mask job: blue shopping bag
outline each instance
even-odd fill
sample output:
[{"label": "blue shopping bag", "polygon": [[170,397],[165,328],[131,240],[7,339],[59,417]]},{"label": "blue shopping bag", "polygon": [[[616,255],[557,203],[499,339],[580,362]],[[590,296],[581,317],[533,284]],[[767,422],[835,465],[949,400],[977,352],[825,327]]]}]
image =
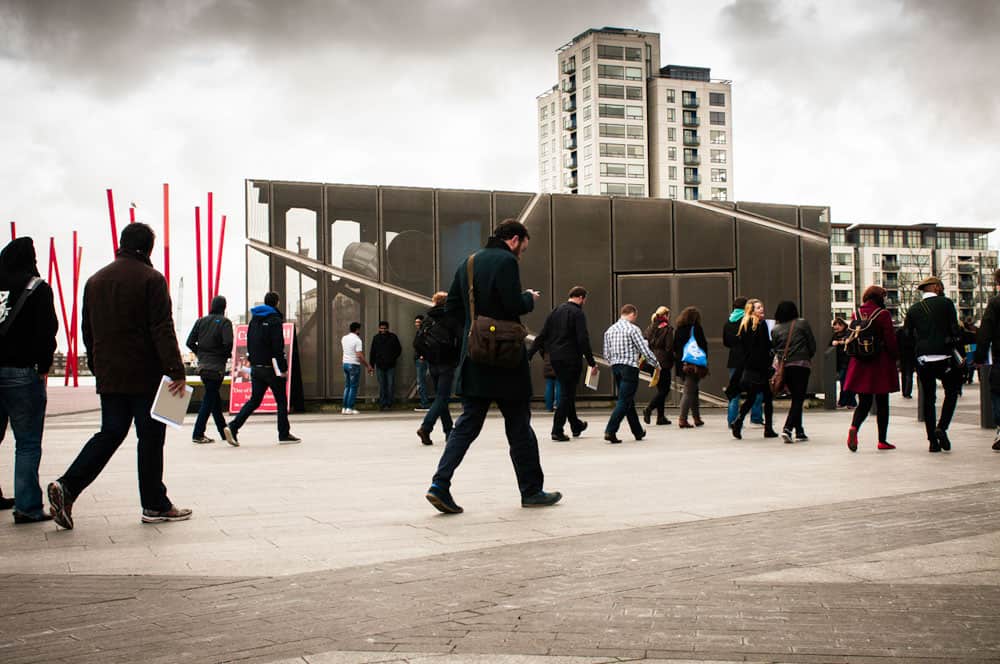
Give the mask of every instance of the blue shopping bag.
[{"label": "blue shopping bag", "polygon": [[692,327],[689,340],[686,343],[683,351],[682,362],[701,367],[707,367],[707,357],[705,352],[697,343],[695,339],[694,328]]}]

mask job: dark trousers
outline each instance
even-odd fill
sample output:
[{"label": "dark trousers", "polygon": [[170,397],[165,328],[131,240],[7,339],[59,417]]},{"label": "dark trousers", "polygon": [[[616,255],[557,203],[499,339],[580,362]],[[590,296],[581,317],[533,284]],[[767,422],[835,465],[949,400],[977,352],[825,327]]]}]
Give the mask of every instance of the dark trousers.
[{"label": "dark trousers", "polygon": [[671,385],[670,384],[671,379],[668,370],[661,367],[661,375],[656,387],[657,393],[651,400],[646,407],[645,411],[651,413],[655,410],[659,420],[665,419],[665,402],[669,394]]},{"label": "dark trousers", "polygon": [[914,377],[914,365],[906,363],[901,363],[900,367],[901,385],[901,391],[903,396],[909,398],[912,396]]},{"label": "dark trousers", "polygon": [[[840,386],[840,394],[837,401],[837,406],[845,406],[856,407],[857,405],[856,395],[851,391],[844,389],[847,371],[846,367],[838,371],[838,379]],[[912,373],[910,377],[912,384]]]},{"label": "dark trousers", "polygon": [[[917,373],[921,389],[923,402],[922,406],[924,422],[928,440],[932,442],[936,442],[935,429],[947,430],[954,413],[958,398],[964,379],[963,369],[950,369],[948,360],[942,360],[918,365]],[[940,380],[945,392],[945,396],[941,410],[940,419],[936,419],[936,382]]]},{"label": "dark trousers", "polygon": [[388,368],[376,368],[376,373],[379,386],[379,405],[384,408],[388,408],[392,406],[394,394],[394,381],[395,367]]},{"label": "dark trousers", "polygon": [[447,437],[453,429],[453,424],[449,409],[449,405],[454,377],[455,367],[447,365],[428,364],[428,371],[433,383],[435,391],[435,396],[423,420],[421,428],[429,434],[433,429],[435,422],[440,418],[442,429]]},{"label": "dark trousers", "polygon": [[852,423],[853,428],[859,429],[867,417],[871,409],[874,400],[877,410],[878,442],[887,442],[887,432],[889,420],[889,394],[860,394],[858,397],[858,404],[854,412]]},{"label": "dark trousers", "polygon": [[791,403],[784,425],[784,430],[800,433],[804,432],[802,420],[803,410],[811,369],[806,367],[796,366],[785,366],[784,375],[785,383],[790,393]]},{"label": "dark trousers", "polygon": [[233,432],[237,432],[243,425],[248,418],[259,406],[267,390],[270,389],[276,401],[277,413],[277,424],[279,437],[287,437],[291,431],[288,418],[285,376],[276,376],[271,367],[264,367],[254,366],[251,373],[252,385],[252,391],[250,400],[246,402],[234,419],[230,422],[229,427]]},{"label": "dark trousers", "polygon": [[618,399],[605,430],[606,434],[616,434],[623,419],[627,419],[628,424],[633,436],[638,437],[644,433],[635,408],[634,398],[638,387],[639,375],[638,368],[623,364],[614,364],[612,369],[618,395]]},{"label": "dark trousers", "polygon": [[[535,495],[543,489],[544,476],[540,464],[537,440],[530,423],[530,405],[527,399],[497,399],[496,402],[503,416],[509,451],[522,497]],[[455,423],[433,479],[433,485],[446,490],[450,490],[452,476],[460,464],[471,444],[479,435],[492,400],[487,398],[467,397],[463,399],[463,412]]]},{"label": "dark trousers", "polygon": [[95,480],[124,440],[134,422],[137,436],[138,474],[141,504],[144,509],[167,512],[172,506],[162,481],[163,467],[163,450],[165,438],[165,425],[152,419],[149,413],[156,394],[140,395],[100,394],[102,429],[88,441],[64,475],[59,479],[74,500]]},{"label": "dark trousers", "polygon": [[747,395],[745,399],[741,404],[737,418],[741,422],[754,406],[759,394],[762,398],[764,421],[765,427],[769,429],[773,428],[773,396],[771,391],[769,382],[750,384],[747,388]]},{"label": "dark trousers", "polygon": [[559,383],[560,394],[552,426],[552,435],[559,435],[564,434],[564,426],[568,420],[572,433],[578,433],[584,424],[577,415],[575,402],[577,387],[579,383],[582,370],[582,364],[581,360],[573,361],[561,361],[553,360],[551,364]]},{"label": "dark trousers", "polygon": [[192,438],[200,438],[205,434],[208,417],[211,416],[221,437],[226,423],[222,409],[222,403],[220,392],[223,381],[221,375],[217,380],[202,374],[202,380],[204,387],[204,396],[197,416],[192,434]]}]

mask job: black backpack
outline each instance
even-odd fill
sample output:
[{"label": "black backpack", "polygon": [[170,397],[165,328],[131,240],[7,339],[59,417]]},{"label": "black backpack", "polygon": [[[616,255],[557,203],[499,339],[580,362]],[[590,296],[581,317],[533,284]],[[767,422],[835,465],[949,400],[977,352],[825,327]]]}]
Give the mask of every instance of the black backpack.
[{"label": "black backpack", "polygon": [[427,315],[423,320],[420,327],[416,332],[413,342],[413,349],[428,362],[432,364],[446,364],[457,358],[457,337],[451,333],[447,326]]},{"label": "black backpack", "polygon": [[858,309],[855,314],[855,318],[849,324],[850,333],[847,338],[845,349],[848,356],[861,360],[870,360],[878,356],[882,349],[883,342],[873,325],[875,319],[886,309],[880,308],[873,313],[870,318],[864,319]]}]

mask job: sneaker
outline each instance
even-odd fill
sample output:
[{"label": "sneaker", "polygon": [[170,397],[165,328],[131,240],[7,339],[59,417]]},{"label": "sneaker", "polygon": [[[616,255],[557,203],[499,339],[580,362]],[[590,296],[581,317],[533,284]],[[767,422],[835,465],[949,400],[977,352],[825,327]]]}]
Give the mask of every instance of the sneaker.
[{"label": "sneaker", "polygon": [[543,507],[555,505],[561,500],[562,495],[559,491],[551,492],[539,491],[538,493],[528,497],[522,497],[521,503],[522,507],[528,508],[533,507]]},{"label": "sneaker", "polygon": [[192,438],[192,443],[197,444],[206,444],[215,443],[214,439],[209,438],[205,436],[201,436]]},{"label": "sneaker", "polygon": [[13,515],[15,524],[23,524],[44,522],[53,520],[53,516],[51,514],[47,514],[43,512],[35,516],[31,516],[14,510]]},{"label": "sneaker", "polygon": [[804,431],[798,431],[795,435],[795,440],[798,442],[805,442],[810,440]]},{"label": "sneaker", "polygon": [[170,521],[181,521],[190,519],[192,515],[192,510],[185,508],[178,508],[174,506],[165,511],[160,511],[143,509],[141,519],[142,523],[156,523]]},{"label": "sneaker", "polygon": [[236,447],[240,446],[237,437],[237,432],[228,426],[223,429],[223,435],[229,445]]},{"label": "sneaker", "polygon": [[[579,428],[574,430],[571,429],[573,438],[580,437],[583,432],[587,429],[588,423],[582,420]],[[1000,440],[1000,437],[997,438]]]},{"label": "sneaker", "polygon": [[939,428],[935,430],[935,436],[942,451],[949,452],[951,451],[951,444],[946,431]]},{"label": "sneaker", "polygon": [[655,424],[659,426],[665,425],[669,425],[671,424],[671,420],[665,417],[657,419]]},{"label": "sneaker", "polygon": [[456,514],[464,512],[464,509],[455,502],[448,490],[432,485],[425,494],[425,498],[439,511],[446,514]]},{"label": "sneaker", "polygon": [[780,435],[783,442],[787,444],[791,444],[794,442],[792,436],[792,432],[787,429],[783,429],[781,435]]},{"label": "sneaker", "polygon": [[776,438],[780,435],[770,427],[765,427],[763,434],[763,438]]},{"label": "sneaker", "polygon": [[421,427],[416,432],[422,444],[426,446],[433,445],[433,443],[430,437],[430,433]]},{"label": "sneaker", "polygon": [[558,442],[567,442],[571,440],[571,438],[563,433],[555,433],[551,435],[551,440]]},{"label": "sneaker", "polygon": [[646,436],[647,432],[644,428],[639,434],[634,436],[636,442],[642,441]]},{"label": "sneaker", "polygon": [[1000,452],[1000,426],[998,426],[997,429],[993,445],[992,446],[992,450]]},{"label": "sneaker", "polygon": [[50,506],[50,513],[57,524],[63,528],[69,530],[73,529],[74,525],[71,513],[73,501],[69,498],[65,489],[61,482],[57,480],[49,484],[47,488],[47,495]]},{"label": "sneaker", "polygon": [[896,449],[896,446],[884,441],[880,441],[877,445],[877,450],[891,450]]},{"label": "sneaker", "polygon": [[604,440],[612,444],[620,444],[622,441],[613,433],[605,433]]},{"label": "sneaker", "polygon": [[858,447],[858,432],[857,428],[852,426],[849,429],[847,440],[847,445],[848,449],[852,452],[856,452]]},{"label": "sneaker", "polygon": [[359,413],[359,411],[355,409],[351,408],[352,409],[347,409],[347,414],[352,415],[360,414]]},{"label": "sneaker", "polygon": [[929,453],[940,453],[941,449],[940,444],[936,438],[929,440]]},{"label": "sneaker", "polygon": [[419,406],[415,408],[414,407],[414,412],[422,412],[426,413],[431,409],[428,407],[423,406]]},{"label": "sneaker", "polygon": [[286,445],[293,444],[297,444],[301,442],[300,438],[290,433],[285,436],[279,438],[279,444]]}]

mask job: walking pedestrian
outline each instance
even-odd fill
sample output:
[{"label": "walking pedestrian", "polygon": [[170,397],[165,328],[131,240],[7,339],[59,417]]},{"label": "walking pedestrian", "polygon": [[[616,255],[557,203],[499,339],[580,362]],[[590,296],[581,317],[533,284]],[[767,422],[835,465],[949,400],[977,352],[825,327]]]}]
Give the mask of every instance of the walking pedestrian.
[{"label": "walking pedestrian", "polygon": [[251,397],[223,430],[223,434],[229,445],[238,446],[238,432],[248,418],[260,405],[267,390],[271,391],[276,403],[278,438],[279,444],[297,444],[302,440],[291,433],[288,417],[288,404],[286,386],[288,369],[283,330],[284,316],[278,309],[281,300],[276,292],[268,292],[264,298],[264,304],[251,308],[252,317],[247,329],[247,352],[251,366]]},{"label": "walking pedestrian", "polygon": [[[729,399],[727,413],[727,423],[730,428],[736,419],[739,409],[743,368],[742,364],[744,355],[739,336],[739,325],[744,316],[747,298],[741,296],[734,299],[731,313],[723,328],[723,343],[729,350],[727,365],[730,381],[725,392]],[[750,412],[750,420],[752,424],[763,425],[762,404],[762,394],[758,393]]]},{"label": "walking pedestrian", "polygon": [[[887,441],[887,433],[889,418],[889,393],[900,391],[896,363],[899,352],[891,314],[884,306],[886,291],[881,286],[871,285],[863,292],[862,305],[852,316],[852,337],[854,341],[846,345],[848,352],[854,354],[850,358],[846,378],[845,387],[858,395],[858,402],[848,434],[847,445],[851,452],[856,452],[858,445],[858,431],[875,403],[878,434],[877,450],[892,450],[896,447]],[[852,350],[860,346],[862,350]]]},{"label": "walking pedestrian", "polygon": [[804,442],[808,440],[803,425],[803,410],[811,368],[811,361],[816,352],[816,341],[808,321],[800,317],[796,304],[791,301],[782,301],[777,307],[775,313],[775,324],[771,332],[772,348],[778,357],[782,359],[784,383],[788,390],[791,401],[781,435],[782,441],[789,444],[793,442],[792,435],[794,430],[795,441]]},{"label": "walking pedestrian", "polygon": [[544,476],[540,463],[537,439],[530,423],[531,380],[526,351],[522,343],[509,354],[515,357],[515,366],[501,366],[470,358],[469,351],[471,325],[481,318],[494,320],[493,327],[510,328],[520,323],[519,317],[532,311],[540,294],[533,290],[522,290],[518,263],[529,245],[530,237],[526,226],[509,218],[498,226],[483,248],[472,255],[457,268],[445,304],[445,314],[463,322],[463,346],[458,371],[459,375],[456,392],[462,397],[463,410],[449,436],[426,498],[435,508],[444,513],[460,513],[464,509],[454,501],[450,491],[452,478],[471,444],[479,435],[492,401],[496,402],[503,416],[510,454],[518,482],[522,507],[540,507],[554,505],[562,498],[562,493],[543,491]]},{"label": "walking pedestrian", "polygon": [[197,320],[188,337],[185,345],[197,355],[200,376],[204,389],[204,394],[192,434],[192,442],[199,444],[213,443],[215,441],[205,435],[208,416],[212,417],[221,437],[224,438],[226,422],[223,413],[220,392],[226,371],[226,364],[232,353],[233,341],[233,324],[225,315],[227,302],[224,296],[215,296],[212,301],[209,314]]},{"label": "walking pedestrian", "polygon": [[0,509],[13,509],[14,524],[23,524],[51,520],[51,516],[44,510],[39,474],[44,424],[47,403],[46,380],[53,361],[58,327],[51,287],[41,279],[37,269],[35,249],[31,237],[23,236],[11,241],[0,253],[0,441],[3,437],[8,420],[14,437],[14,498],[5,498],[0,490]]},{"label": "walking pedestrian", "polygon": [[424,445],[433,445],[430,435],[436,421],[440,420],[446,441],[454,428],[449,408],[456,366],[460,354],[459,331],[454,318],[446,315],[445,308],[448,292],[438,291],[432,298],[433,306],[422,319],[422,324],[414,342],[415,349],[420,346],[418,353],[427,363],[428,375],[434,388],[435,397],[416,433]]},{"label": "walking pedestrian", "polygon": [[374,370],[365,357],[363,350],[363,342],[359,334],[361,327],[360,322],[352,322],[349,326],[349,332],[341,338],[342,354],[342,365],[345,376],[345,384],[342,402],[342,414],[357,414],[358,412],[354,407],[359,389],[361,370],[363,365],[369,375],[373,375]]},{"label": "walking pedestrian", "polygon": [[[418,406],[414,408],[414,412],[427,412],[431,406],[431,400],[428,395],[427,386],[427,379],[429,367],[429,361],[418,353],[414,355],[415,367],[415,382],[418,399]],[[425,315],[417,315],[414,320],[415,334],[419,334],[422,324],[425,319]]]},{"label": "walking pedestrian", "polygon": [[[707,360],[708,344],[701,323],[700,311],[696,307],[690,306],[683,309],[677,320],[677,325],[674,336],[673,354],[676,374],[683,382],[683,387],[678,424],[679,428],[690,428],[703,426],[704,423],[700,416],[699,391],[699,381],[708,374]],[[704,355],[706,363],[705,367],[685,360],[685,347],[693,339]],[[693,417],[693,424],[688,422],[689,412]]]},{"label": "walking pedestrian", "polygon": [[[954,302],[944,295],[943,281],[932,275],[919,283],[917,287],[922,293],[922,299],[911,306],[906,314],[905,326],[914,339],[918,379],[920,383],[924,422],[929,444],[929,452],[934,453],[952,450],[947,431],[955,410],[959,393],[964,379],[964,359],[958,346],[961,342],[961,331]],[[940,380],[946,394],[941,409],[940,419],[936,419],[936,384]]]},{"label": "walking pedestrian", "polygon": [[976,371],[974,359],[976,348],[976,341],[978,333],[978,328],[975,324],[974,320],[971,316],[967,316],[963,323],[961,337],[961,344],[963,348],[965,359],[965,369],[964,384],[973,384]]},{"label": "walking pedestrian", "polygon": [[835,348],[836,369],[840,392],[836,403],[838,408],[855,408],[857,404],[856,395],[845,388],[846,374],[849,362],[849,358],[846,352],[846,346],[847,340],[850,335],[850,331],[844,318],[838,317],[831,322],[832,334],[830,345]]},{"label": "walking pedestrian", "polygon": [[643,333],[661,368],[661,374],[656,386],[657,393],[645,408],[643,413],[644,423],[650,424],[653,411],[657,413],[656,425],[668,425],[672,422],[665,416],[665,403],[670,390],[671,379],[670,369],[673,365],[673,352],[674,332],[670,322],[670,309],[662,304],[655,311],[651,317],[651,322]]},{"label": "walking pedestrian", "polygon": [[638,387],[639,376],[638,357],[642,357],[655,368],[660,366],[656,357],[643,336],[639,327],[634,323],[638,314],[637,308],[631,304],[626,304],[621,307],[619,320],[605,331],[603,347],[605,359],[611,364],[618,397],[616,405],[611,415],[605,430],[605,440],[613,444],[618,444],[623,442],[615,436],[622,420],[626,419],[636,442],[641,441],[647,433],[642,427],[635,409],[634,397]]},{"label": "walking pedestrian", "polygon": [[379,410],[388,410],[392,408],[394,393],[394,379],[396,363],[402,351],[401,345],[397,336],[389,330],[389,323],[383,320],[379,322],[377,334],[373,337],[369,354],[369,363],[375,368],[379,389]]},{"label": "walking pedestrian", "polygon": [[899,356],[898,362],[900,377],[902,397],[906,399],[912,399],[912,393],[916,368],[916,362],[914,340],[904,325],[898,324],[896,330],[896,339]]},{"label": "walking pedestrian", "polygon": [[96,272],[84,285],[81,328],[88,366],[96,378],[96,387],[101,403],[101,430],[87,442],[65,473],[47,487],[50,511],[58,525],[66,529],[74,528],[72,509],[81,494],[99,475],[123,441],[134,423],[138,440],[138,480],[143,523],[189,520],[192,514],[190,509],[176,507],[169,498],[162,480],[165,425],[153,419],[150,412],[163,375],[170,377],[169,391],[179,397],[186,389],[185,375],[172,320],[170,298],[165,278],[153,268],[150,259],[155,239],[154,231],[146,224],[137,222],[126,225],[120,233],[119,248],[114,261]]},{"label": "walking pedestrian", "polygon": [[739,324],[738,334],[743,356],[743,369],[741,387],[747,394],[739,410],[731,428],[732,434],[736,439],[742,439],[743,420],[751,409],[758,395],[762,395],[762,403],[764,419],[763,438],[774,438],[779,436],[773,429],[773,398],[770,386],[770,379],[773,373],[773,351],[765,316],[764,303],[758,299],[748,299],[744,315]]},{"label": "walking pedestrian", "polygon": [[592,368],[596,366],[591,347],[584,308],[588,292],[581,286],[575,286],[568,292],[568,299],[557,307],[548,315],[529,352],[529,360],[534,352],[542,352],[551,365],[558,382],[558,392],[556,409],[552,424],[551,440],[563,442],[570,440],[563,429],[568,421],[572,437],[579,437],[587,427],[587,423],[578,417],[576,409],[576,391],[580,382],[583,360]]},{"label": "walking pedestrian", "polygon": [[977,335],[975,362],[979,365],[987,364],[989,348],[992,348],[992,365],[989,378],[993,417],[996,428],[996,433],[992,449],[1000,453],[1000,268],[993,273],[994,286],[998,294],[991,298],[983,315]]}]

